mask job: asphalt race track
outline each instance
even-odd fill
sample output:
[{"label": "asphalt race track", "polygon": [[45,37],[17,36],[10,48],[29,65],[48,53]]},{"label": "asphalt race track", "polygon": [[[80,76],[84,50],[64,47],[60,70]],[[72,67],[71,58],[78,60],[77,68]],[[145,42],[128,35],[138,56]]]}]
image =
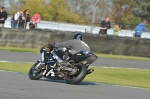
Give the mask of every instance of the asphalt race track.
[{"label": "asphalt race track", "polygon": [[42,79],[37,81],[31,80],[30,81],[28,77],[26,74],[22,74],[16,73],[6,72],[0,71],[0,79],[1,77],[0,84],[0,99],[150,99],[150,90],[146,89],[142,89],[123,87],[118,86],[103,84],[96,84],[89,82],[83,82],[79,85],[71,85],[67,84],[63,81],[58,81]]},{"label": "asphalt race track", "polygon": [[[146,69],[150,69],[150,61],[146,61],[130,60],[114,59],[109,59],[99,58],[96,60],[97,61],[93,63],[92,66],[96,66],[111,67],[116,67],[129,68],[133,68]],[[40,60],[40,54],[32,53],[26,53],[16,52],[4,51],[0,51],[0,61],[4,60],[7,61],[12,61],[17,62],[15,61],[22,62],[36,62],[39,58]]]},{"label": "asphalt race track", "polygon": [[[113,85],[89,82],[82,82],[78,85],[70,85],[65,83],[65,81],[61,80],[61,81],[45,79],[44,78],[40,80],[31,80],[29,79],[27,74],[16,73],[10,72],[0,71],[0,99],[150,99],[150,90],[148,89],[125,87]],[[146,61],[131,61],[127,60],[107,59],[99,59],[92,65],[98,66],[117,67],[130,68],[134,68],[149,69],[148,65],[150,62]],[[11,61],[12,61],[33,62],[39,59],[40,55],[39,54],[27,53],[12,52],[6,51],[0,51],[0,60]]]}]

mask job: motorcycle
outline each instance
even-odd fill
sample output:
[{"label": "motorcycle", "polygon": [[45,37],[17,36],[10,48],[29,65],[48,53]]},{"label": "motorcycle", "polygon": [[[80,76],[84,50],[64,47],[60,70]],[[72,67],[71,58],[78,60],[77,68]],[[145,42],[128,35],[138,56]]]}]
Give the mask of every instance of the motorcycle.
[{"label": "motorcycle", "polygon": [[[91,73],[95,70],[93,69],[88,69],[89,65],[95,61],[96,61],[97,57],[94,53],[86,51],[81,51],[77,53],[75,51],[68,49],[65,52],[69,53],[68,54],[67,64],[66,62],[64,63],[63,61],[64,55],[64,51],[56,48],[54,48],[53,51],[52,50],[50,54],[51,58],[52,59],[48,58],[47,57],[47,61],[45,65],[44,66],[41,64],[41,60],[38,60],[30,69],[28,74],[30,79],[33,80],[37,80],[41,78],[42,77],[51,79],[64,80],[65,80],[67,84],[79,84],[86,76],[86,75]],[[50,68],[51,64],[54,64],[53,71],[55,76],[51,76],[51,70],[50,72],[51,66]]]}]

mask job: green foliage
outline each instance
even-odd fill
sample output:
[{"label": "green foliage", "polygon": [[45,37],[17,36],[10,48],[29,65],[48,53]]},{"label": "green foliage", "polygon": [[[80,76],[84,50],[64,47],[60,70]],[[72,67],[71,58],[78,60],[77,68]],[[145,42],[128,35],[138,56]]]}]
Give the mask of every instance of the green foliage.
[{"label": "green foliage", "polygon": [[29,1],[23,0],[19,0],[19,2],[20,2],[22,6],[19,8],[23,9],[21,10],[28,9],[30,10],[30,14],[31,16],[36,13],[39,13],[41,15],[42,19],[52,21],[62,22],[73,23],[82,24],[84,23],[84,19],[82,18],[78,15],[74,13],[71,13],[69,10],[69,8],[66,2],[66,0],[48,0],[50,1],[42,0],[27,0]]},{"label": "green foliage", "polygon": [[46,3],[45,0],[26,0],[28,1],[24,0],[19,0],[21,5],[23,6],[20,6],[20,8],[23,12],[25,9],[29,9],[30,10],[30,14],[31,16],[35,14],[36,13],[42,14],[47,12],[45,11],[46,7],[46,5],[45,7]]},{"label": "green foliage", "polygon": [[142,19],[143,19],[143,18],[148,20],[149,23],[150,19],[150,0],[133,0],[136,1],[137,4],[135,8],[134,14]]},{"label": "green foliage", "polygon": [[[136,2],[131,2],[131,0],[114,0],[113,4],[114,6],[114,14],[115,18],[114,16],[115,22],[119,23],[122,22],[129,22],[130,24],[131,20],[132,19],[136,19],[134,15],[133,14],[134,9],[136,5]],[[132,23],[134,24],[137,22],[133,20]]]},{"label": "green foliage", "polygon": [[135,28],[135,26],[141,22],[139,17],[135,17],[134,15],[127,15],[126,17],[122,17],[121,20],[122,22],[126,22],[126,24],[131,24],[133,25],[129,28],[133,28],[131,29]]},{"label": "green foliage", "polygon": [[[32,17],[35,13],[39,13],[42,17],[42,19],[50,21],[65,22],[67,23],[84,24],[86,20],[86,23],[91,23],[93,12],[93,7],[96,0],[18,0],[18,2],[15,1],[17,0],[9,0],[10,5],[9,14],[13,14],[20,10],[25,11],[23,10],[28,9],[30,10],[30,14]],[[140,18],[144,18],[148,20],[149,23],[150,21],[150,11],[148,11],[148,7],[150,10],[150,0],[100,0],[99,4],[97,6],[96,17],[96,24],[97,22],[99,23],[105,16],[109,15],[111,19],[111,22],[120,23],[135,24],[139,23]],[[1,0],[0,4],[4,2],[6,0]]]}]

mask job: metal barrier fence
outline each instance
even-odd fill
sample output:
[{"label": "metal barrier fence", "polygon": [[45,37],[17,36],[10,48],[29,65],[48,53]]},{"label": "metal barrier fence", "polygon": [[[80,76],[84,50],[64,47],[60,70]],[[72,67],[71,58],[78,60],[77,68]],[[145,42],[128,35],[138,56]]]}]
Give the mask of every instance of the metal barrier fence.
[{"label": "metal barrier fence", "polygon": [[[38,23],[37,28],[40,29],[50,29],[55,30],[66,31],[70,31],[74,32],[75,31],[79,31],[85,33],[91,33],[91,27],[92,26],[84,25],[71,24],[56,22],[46,21],[42,20],[41,23]],[[134,37],[134,31],[132,30],[122,30],[118,32],[118,36],[123,37]],[[11,28],[11,23],[10,25],[11,21],[11,18],[9,17],[6,21],[6,22],[4,26],[4,27]],[[96,26],[93,28],[93,32],[92,33],[94,34],[98,34],[100,29],[100,27]],[[143,32],[141,38],[150,38],[150,32],[145,32],[144,34]],[[113,28],[109,29],[108,28],[107,34],[109,35],[113,35]],[[27,25],[27,29],[29,29],[28,25],[29,23]]]}]

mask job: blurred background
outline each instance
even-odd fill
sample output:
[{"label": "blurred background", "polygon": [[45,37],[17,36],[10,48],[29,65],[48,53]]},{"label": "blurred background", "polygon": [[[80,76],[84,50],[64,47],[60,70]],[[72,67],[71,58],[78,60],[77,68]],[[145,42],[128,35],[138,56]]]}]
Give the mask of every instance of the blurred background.
[{"label": "blurred background", "polygon": [[82,31],[91,33],[91,28],[93,28],[92,33],[93,33],[97,34],[100,28],[100,22],[105,19],[106,15],[110,17],[111,24],[113,28],[115,23],[121,25],[123,30],[128,30],[128,33],[130,30],[134,30],[135,26],[141,22],[139,21],[143,18],[147,20],[147,24],[146,25],[148,33],[150,30],[150,0],[0,0],[0,6],[5,6],[7,12],[8,12],[9,16],[8,20],[6,22],[5,27],[9,27],[10,20],[13,15],[18,11],[24,11],[25,9],[29,9],[30,11],[30,16],[32,16],[36,13],[40,14],[41,16],[42,21],[38,25],[39,28],[56,29],[56,28],[60,30],[65,30],[66,27],[69,27],[66,29],[72,29],[72,26],[68,25],[69,24],[73,25],[74,29],[72,30],[77,31]]}]

